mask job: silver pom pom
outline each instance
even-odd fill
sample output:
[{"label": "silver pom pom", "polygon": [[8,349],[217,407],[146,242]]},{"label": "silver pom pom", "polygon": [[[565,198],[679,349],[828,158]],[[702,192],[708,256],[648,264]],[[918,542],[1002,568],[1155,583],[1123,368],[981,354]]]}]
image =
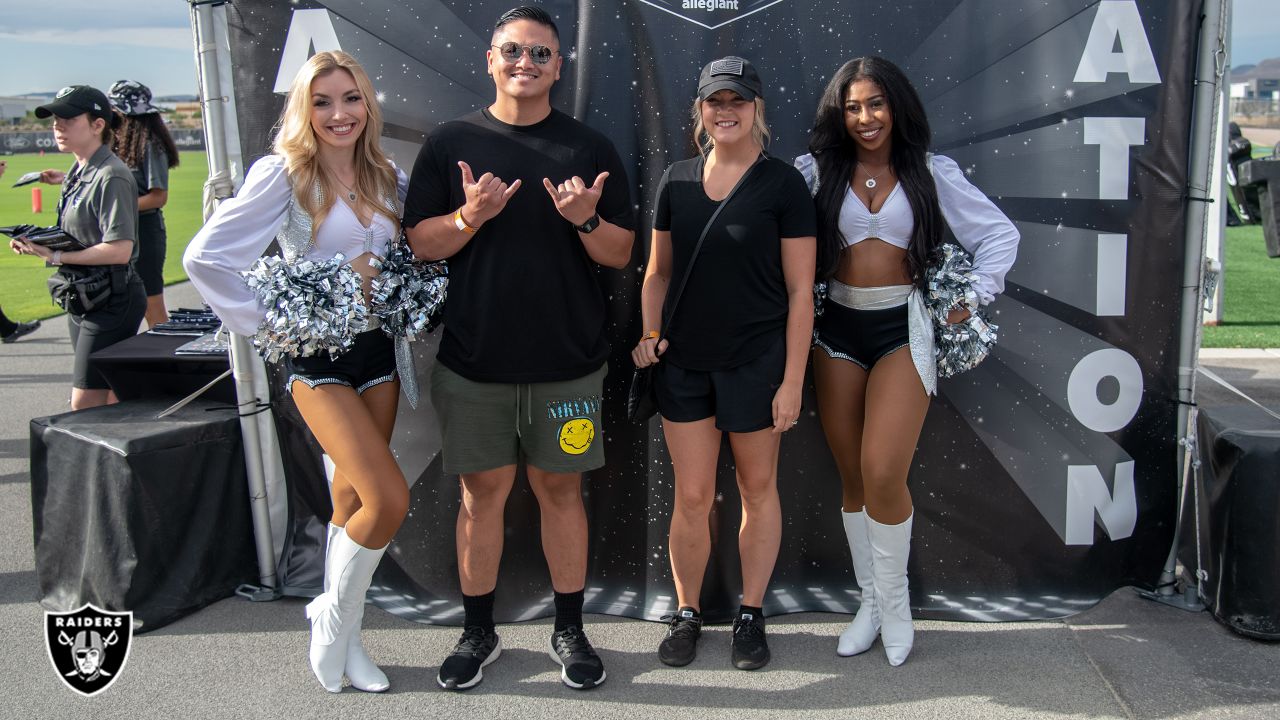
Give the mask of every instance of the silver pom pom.
[{"label": "silver pom pom", "polygon": [[393,337],[405,337],[412,340],[429,333],[439,324],[448,286],[447,265],[444,261],[432,262],[418,262],[414,258],[411,250],[403,240],[395,243],[385,259],[370,263],[381,272],[373,279],[370,299],[371,311],[380,319],[384,332]]},{"label": "silver pom pom", "polygon": [[[997,339],[998,326],[989,322],[980,307],[980,299],[975,287],[978,277],[972,270],[972,261],[961,247],[948,243],[940,247],[941,260],[926,272],[927,291],[926,302],[935,325],[935,351],[939,376],[947,378],[974,368],[986,358]],[[965,320],[956,324],[947,323],[947,316],[953,309],[967,309],[971,315]]]},{"label": "silver pom pom", "polygon": [[330,260],[322,262],[311,260],[290,263],[278,256],[261,257],[249,271],[241,274],[267,311],[262,324],[252,340],[265,361],[274,363],[285,357],[307,357],[327,351],[335,358],[353,346],[355,336],[367,328],[368,312],[362,300],[362,284],[360,276],[345,263],[345,256],[338,254]]},{"label": "silver pom pom", "polygon": [[828,286],[826,282],[816,282],[813,287],[814,299],[814,313],[815,317],[821,317],[823,313],[823,305],[828,293]]}]

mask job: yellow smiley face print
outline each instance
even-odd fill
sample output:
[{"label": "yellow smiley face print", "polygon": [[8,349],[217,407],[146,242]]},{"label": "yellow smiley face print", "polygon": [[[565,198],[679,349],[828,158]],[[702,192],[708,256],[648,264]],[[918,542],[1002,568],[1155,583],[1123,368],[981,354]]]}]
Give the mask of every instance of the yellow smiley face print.
[{"label": "yellow smiley face print", "polygon": [[559,445],[564,452],[571,455],[581,455],[589,449],[595,437],[595,428],[593,422],[587,418],[575,418],[564,422],[559,431]]}]

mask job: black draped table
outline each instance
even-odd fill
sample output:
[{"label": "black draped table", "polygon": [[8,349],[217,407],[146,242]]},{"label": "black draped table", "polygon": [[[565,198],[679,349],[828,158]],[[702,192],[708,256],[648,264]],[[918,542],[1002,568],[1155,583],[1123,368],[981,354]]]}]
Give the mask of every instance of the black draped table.
[{"label": "black draped table", "polygon": [[170,402],[169,398],[131,401],[31,420],[31,483],[36,573],[41,604],[49,610],[70,611],[87,602],[112,611],[133,610],[136,632],[152,630],[231,594],[239,584],[255,580],[257,565],[239,420],[233,407],[200,398],[163,420],[156,417]]},{"label": "black draped table", "polygon": [[1196,501],[1185,516],[1181,560],[1191,574],[1190,582],[1200,581],[1201,595],[1217,619],[1241,635],[1280,641],[1280,421],[1255,406],[1241,405],[1202,407],[1197,414],[1196,431],[1201,465],[1196,480]]},{"label": "black draped table", "polygon": [[[229,355],[173,355],[176,348],[196,338],[188,336],[157,335],[142,333],[92,354],[91,360],[107,380],[120,401],[148,398],[170,397],[176,399],[190,394],[229,369]],[[208,390],[202,397],[221,403],[232,404],[236,402],[233,379],[227,377]]]}]

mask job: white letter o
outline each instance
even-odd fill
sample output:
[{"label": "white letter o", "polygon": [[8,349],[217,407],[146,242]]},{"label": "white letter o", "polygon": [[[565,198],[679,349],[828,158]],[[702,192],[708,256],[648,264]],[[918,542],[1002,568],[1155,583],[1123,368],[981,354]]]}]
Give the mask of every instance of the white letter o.
[{"label": "white letter o", "polygon": [[[1127,352],[1112,347],[1093,352],[1081,359],[1072,371],[1068,381],[1067,398],[1071,411],[1078,421],[1092,430],[1100,432],[1110,432],[1125,427],[1135,415],[1140,404],[1143,387],[1141,370],[1136,360]],[[1120,389],[1117,399],[1110,404],[1103,404],[1098,398],[1097,387],[1100,380],[1108,376],[1116,378]]]}]

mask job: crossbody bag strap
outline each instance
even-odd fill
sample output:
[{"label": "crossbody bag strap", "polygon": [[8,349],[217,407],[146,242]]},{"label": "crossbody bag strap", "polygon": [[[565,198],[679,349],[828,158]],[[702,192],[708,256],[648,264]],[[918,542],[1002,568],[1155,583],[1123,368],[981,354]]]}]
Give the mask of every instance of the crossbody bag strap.
[{"label": "crossbody bag strap", "polygon": [[[675,295],[672,300],[671,306],[663,320],[657,343],[661,343],[691,274],[694,265],[698,257],[705,238],[721,212],[756,168],[765,158],[765,153],[762,152],[753,164],[742,176],[716,208],[704,227],[695,246],[687,268]],[[701,178],[701,165],[698,172]]]}]

